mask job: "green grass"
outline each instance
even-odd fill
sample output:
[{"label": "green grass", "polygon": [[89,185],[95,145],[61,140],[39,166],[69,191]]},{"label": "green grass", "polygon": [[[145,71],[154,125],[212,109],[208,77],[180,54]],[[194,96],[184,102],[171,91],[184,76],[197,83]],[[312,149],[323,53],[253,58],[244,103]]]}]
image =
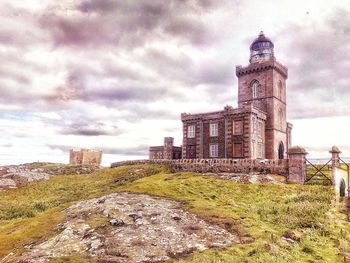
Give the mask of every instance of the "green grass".
[{"label": "green grass", "polygon": [[88,175],[84,175],[56,176],[47,181],[34,182],[20,188],[0,192],[0,258],[4,257],[12,251],[16,251],[20,252],[24,245],[41,239],[51,235],[55,232],[55,226],[64,220],[64,214],[60,212],[66,207],[77,201],[84,200],[105,195],[111,193],[115,192],[118,186],[131,182],[134,180],[166,170],[165,166],[155,165],[142,165],[144,166],[122,167],[115,169],[107,169]]},{"label": "green grass", "polygon": [[[235,233],[240,237],[242,244],[222,249],[213,249],[191,255],[179,262],[330,262],[342,262],[345,256],[349,261],[350,225],[342,214],[338,213],[332,203],[334,196],[332,187],[313,185],[299,185],[285,184],[279,185],[267,184],[245,185],[197,175],[193,173],[181,173],[171,174],[165,166],[157,165],[141,165],[137,166],[126,166],[113,169],[107,169],[87,175],[56,176],[47,181],[34,182],[21,188],[0,192],[0,259],[11,252],[21,253],[25,245],[45,239],[57,233],[56,225],[65,220],[65,215],[62,210],[75,202],[101,196],[120,191],[143,193],[169,198],[183,202],[185,208],[211,222],[218,224]],[[299,231],[302,236],[301,241],[291,244],[281,239],[282,235],[289,231]],[[75,257],[53,259],[52,262],[94,262],[80,254]],[[105,219],[93,214],[88,220],[91,225],[96,226],[106,224]]]},{"label": "green grass", "polygon": [[34,218],[28,218],[16,219],[4,225],[0,226],[0,259],[6,256],[11,252],[21,253],[24,249],[24,245],[37,241],[41,240],[52,235],[56,232],[56,226],[65,219],[64,215],[61,211],[63,207],[58,207],[39,214]]},{"label": "green grass", "polygon": [[[196,254],[180,262],[333,262],[341,262],[344,256],[349,259],[350,226],[331,204],[334,196],[332,187],[309,185],[305,186],[299,185],[279,185],[267,184],[243,185],[227,181],[199,176],[194,176],[191,172],[174,175],[160,174],[155,176],[144,178],[128,185],[122,186],[120,190],[143,193],[165,197],[185,202],[187,209],[210,221],[219,223],[237,233],[242,237],[243,241],[250,235],[254,241],[225,249],[211,250]],[[300,232],[302,236],[301,241],[291,244],[281,239],[284,233],[291,230]]]}]

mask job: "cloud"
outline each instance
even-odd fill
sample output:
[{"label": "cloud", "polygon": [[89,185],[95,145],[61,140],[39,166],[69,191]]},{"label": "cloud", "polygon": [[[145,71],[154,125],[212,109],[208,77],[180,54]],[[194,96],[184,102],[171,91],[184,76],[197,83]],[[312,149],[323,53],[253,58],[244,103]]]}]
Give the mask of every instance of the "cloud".
[{"label": "cloud", "polygon": [[[110,45],[129,48],[145,45],[149,40],[153,41],[157,39],[163,41],[168,38],[176,39],[183,42],[198,45],[207,44],[213,38],[201,18],[201,12],[206,12],[216,7],[212,1],[163,1],[159,0],[138,2],[117,0],[113,1],[109,0],[95,0],[93,1],[77,1],[77,5],[66,12],[62,12],[53,8],[47,9],[51,14],[41,18],[40,23],[43,28],[49,29],[54,41],[55,47],[66,46],[76,47],[83,46],[89,47]],[[67,12],[73,14],[67,16]]]},{"label": "cloud", "polygon": [[68,102],[68,101],[80,99],[85,89],[84,77],[81,73],[75,72],[70,72],[68,76],[67,76],[63,85],[60,85],[55,88],[52,94],[45,96],[44,99],[49,103],[61,103]]},{"label": "cloud", "polygon": [[89,136],[115,136],[121,134],[121,131],[117,127],[112,125],[108,125],[99,121],[86,118],[82,118],[81,120],[72,121],[68,126],[63,127],[60,131],[61,134],[68,135]]},{"label": "cloud", "polygon": [[147,156],[148,154],[148,150],[149,146],[147,145],[136,145],[138,146],[130,147],[111,148],[103,148],[103,152],[107,154],[120,155],[130,155],[143,156]]},{"label": "cloud", "polygon": [[[348,8],[329,10],[312,19],[312,9],[309,16],[295,14],[284,8],[285,3],[277,4],[270,1],[259,3],[255,1],[174,0],[134,1],[110,0],[47,1],[39,5],[29,0],[24,4],[6,0],[0,4],[0,19],[0,105],[3,136],[20,149],[19,142],[31,142],[35,145],[54,145],[57,140],[65,140],[62,144],[92,147],[107,146],[106,150],[120,158],[125,154],[147,155],[147,146],[165,136],[181,136],[180,112],[203,112],[222,109],[227,103],[236,107],[237,79],[234,73],[234,65],[248,63],[249,45],[261,28],[275,43],[275,57],[289,68],[289,78],[287,83],[289,119],[313,118],[350,115],[348,104],[349,96],[350,12]],[[305,5],[298,7],[293,1],[287,1],[297,12],[311,8]],[[332,2],[321,1],[317,8],[324,9]],[[299,132],[301,137],[308,133]]]},{"label": "cloud", "polygon": [[346,92],[349,88],[350,76],[347,71],[350,65],[350,46],[347,44],[350,43],[350,9],[338,9],[330,14],[323,22],[308,22],[312,24],[308,26],[300,24],[291,24],[285,27],[281,33],[281,38],[286,38],[283,53],[289,55],[284,57],[288,64],[289,71],[288,90],[290,95],[288,103],[291,118],[303,118],[333,116],[350,115],[350,108],[346,106],[346,101],[350,101],[350,93]]}]

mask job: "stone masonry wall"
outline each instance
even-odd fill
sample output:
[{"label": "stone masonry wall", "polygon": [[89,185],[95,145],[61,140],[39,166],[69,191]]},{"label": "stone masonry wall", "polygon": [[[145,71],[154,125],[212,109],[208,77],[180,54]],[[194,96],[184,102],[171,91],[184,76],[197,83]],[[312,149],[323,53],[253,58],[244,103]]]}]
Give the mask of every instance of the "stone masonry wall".
[{"label": "stone masonry wall", "polygon": [[260,173],[274,173],[282,175],[288,177],[288,160],[263,160],[241,159],[183,159],[179,160],[140,160],[130,161],[116,162],[111,164],[112,168],[125,165],[144,164],[148,163],[155,164],[159,163],[162,164],[167,164],[171,166],[174,171],[183,171],[206,172],[219,172],[242,173],[249,173],[253,172]]},{"label": "stone masonry wall", "polygon": [[80,165],[78,164],[95,165],[100,165],[101,163],[102,155],[102,151],[95,151],[86,149],[76,150],[72,150],[74,149],[70,150],[70,159],[69,163],[71,164]]}]

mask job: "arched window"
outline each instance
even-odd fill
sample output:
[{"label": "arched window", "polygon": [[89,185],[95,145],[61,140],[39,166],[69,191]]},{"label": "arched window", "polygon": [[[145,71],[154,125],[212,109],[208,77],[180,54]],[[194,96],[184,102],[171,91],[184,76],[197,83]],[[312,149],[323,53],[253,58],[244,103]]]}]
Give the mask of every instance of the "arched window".
[{"label": "arched window", "polygon": [[252,130],[253,132],[256,131],[257,127],[257,122],[256,117],[253,116],[252,119]]},{"label": "arched window", "polygon": [[282,100],[282,96],[283,92],[282,94],[283,90],[283,86],[281,81],[279,81],[278,84],[277,90],[278,88],[277,93],[277,97]]},{"label": "arched window", "polygon": [[346,188],[346,184],[344,180],[345,179],[341,179],[340,185],[339,188],[340,197],[344,197],[345,195]]},{"label": "arched window", "polygon": [[278,114],[278,116],[279,126],[282,131],[283,128],[283,124],[284,116],[283,111],[280,107]]},{"label": "arched window", "polygon": [[278,149],[278,159],[284,159],[284,146],[283,142],[280,142]]},{"label": "arched window", "polygon": [[258,89],[259,83],[258,81],[254,81],[252,84],[252,98],[255,99],[258,97]]}]

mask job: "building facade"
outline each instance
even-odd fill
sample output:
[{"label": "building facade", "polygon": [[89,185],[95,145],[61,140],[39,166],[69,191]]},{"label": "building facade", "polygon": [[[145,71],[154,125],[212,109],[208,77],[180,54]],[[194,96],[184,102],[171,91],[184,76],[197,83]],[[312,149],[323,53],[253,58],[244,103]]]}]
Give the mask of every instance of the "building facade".
[{"label": "building facade", "polygon": [[291,144],[291,135],[292,125],[287,122],[286,113],[287,106],[286,99],[286,82],[288,75],[288,71],[286,67],[276,61],[274,54],[274,43],[261,32],[251,45],[249,63],[246,67],[236,66],[236,75],[238,79],[238,108],[227,106],[221,111],[194,114],[182,113],[181,118],[183,125],[183,136],[182,157],[190,159],[199,158],[238,158],[261,159],[285,159],[287,151]]},{"label": "building facade", "polygon": [[97,151],[85,149],[75,150],[71,149],[70,152],[70,159],[69,163],[75,165],[98,165],[98,167],[101,163],[102,157],[102,151]]},{"label": "building facade", "polygon": [[182,151],[182,147],[174,146],[174,138],[170,137],[165,137],[164,140],[164,145],[162,146],[153,146],[149,148],[149,159],[153,160],[158,159],[164,159],[168,160],[173,159],[181,159]]}]

